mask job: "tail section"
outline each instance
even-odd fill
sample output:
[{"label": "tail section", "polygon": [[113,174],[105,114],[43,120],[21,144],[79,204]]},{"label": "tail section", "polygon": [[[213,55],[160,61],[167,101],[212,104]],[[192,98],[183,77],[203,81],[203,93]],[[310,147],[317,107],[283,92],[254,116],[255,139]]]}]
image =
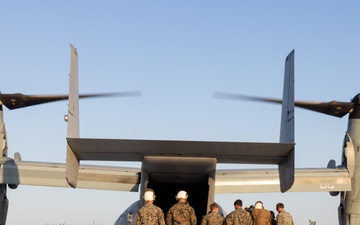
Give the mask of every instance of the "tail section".
[{"label": "tail section", "polygon": [[[281,122],[280,139],[280,143],[295,143],[294,132],[294,50],[290,52],[285,61],[284,83],[283,90],[282,109]],[[294,174],[295,170],[294,165],[294,151],[290,151],[289,155],[286,158],[282,163],[278,165],[281,186],[280,187],[282,193],[290,189],[293,184],[294,180]]]},{"label": "tail section", "polygon": [[280,141],[282,143],[295,143],[294,134],[294,50],[289,53],[286,59],[285,63],[284,82],[283,88],[282,111],[281,120]]},{"label": "tail section", "polygon": [[[78,58],[77,49],[72,45],[70,45],[71,50],[70,53],[70,67],[69,90],[69,94],[68,113],[66,119],[68,123],[67,132],[67,138],[79,138],[80,134],[79,129],[79,100],[78,77]],[[79,165],[79,161],[68,144],[67,145],[66,168],[66,179],[69,185],[74,188],[77,186],[78,175]]]},{"label": "tail section", "polygon": [[67,137],[74,138],[78,138],[79,136],[79,98],[78,77],[78,56],[77,49],[72,45],[70,45],[71,50],[70,55],[70,68],[69,89],[68,117],[67,120],[68,122]]}]

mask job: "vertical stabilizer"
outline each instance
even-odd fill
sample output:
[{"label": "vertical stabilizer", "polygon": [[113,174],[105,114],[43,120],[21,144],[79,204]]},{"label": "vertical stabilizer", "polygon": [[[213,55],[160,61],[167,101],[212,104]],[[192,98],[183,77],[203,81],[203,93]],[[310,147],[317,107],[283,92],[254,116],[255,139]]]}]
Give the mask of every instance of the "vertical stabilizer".
[{"label": "vertical stabilizer", "polygon": [[[68,124],[67,131],[67,138],[79,138],[80,133],[79,130],[79,98],[78,75],[78,58],[77,49],[72,45],[70,45],[71,50],[70,53],[70,67],[69,90],[69,96],[67,120]],[[76,157],[69,145],[67,144],[66,169],[66,179],[69,185],[74,188],[77,186],[78,173],[79,167],[79,161]]]},{"label": "vertical stabilizer", "polygon": [[67,137],[74,138],[78,138],[79,136],[79,101],[78,68],[78,56],[77,49],[72,45],[70,45],[71,50],[70,55],[70,72],[69,83],[68,116],[68,122]]},{"label": "vertical stabilizer", "polygon": [[[292,50],[287,57],[285,61],[284,81],[283,90],[282,109],[281,122],[280,139],[280,143],[295,143],[294,132],[294,50]],[[290,189],[294,181],[294,151],[291,151],[290,153],[282,163],[278,165],[279,171],[280,179],[281,187],[280,185],[281,192],[285,192]]]},{"label": "vertical stabilizer", "polygon": [[292,50],[287,57],[285,63],[284,81],[283,88],[282,111],[281,119],[280,142],[283,143],[294,143],[294,86],[294,50]]}]

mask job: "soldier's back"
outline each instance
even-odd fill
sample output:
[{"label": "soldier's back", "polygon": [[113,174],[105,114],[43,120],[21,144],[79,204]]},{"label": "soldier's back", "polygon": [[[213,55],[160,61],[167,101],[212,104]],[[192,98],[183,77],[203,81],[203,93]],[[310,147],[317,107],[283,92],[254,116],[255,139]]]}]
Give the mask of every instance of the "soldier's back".
[{"label": "soldier's back", "polygon": [[167,214],[166,220],[166,224],[169,225],[196,225],[196,220],[195,211],[191,206],[187,204],[182,202],[178,202],[170,208]]},{"label": "soldier's back", "polygon": [[201,225],[223,225],[224,219],[219,213],[213,212],[211,212],[207,214],[202,220]]},{"label": "soldier's back", "polygon": [[256,208],[252,210],[252,214],[253,220],[254,225],[271,225],[271,216],[270,211],[269,211],[265,209],[256,209]]},{"label": "soldier's back", "polygon": [[294,225],[293,219],[291,215],[291,214],[284,210],[285,211],[283,211],[279,213],[278,214],[276,218],[277,218],[277,224],[280,225]]},{"label": "soldier's back", "polygon": [[252,219],[250,213],[240,208],[231,212],[225,219],[225,221],[226,225],[252,225]]},{"label": "soldier's back", "polygon": [[137,225],[165,225],[164,215],[162,209],[152,204],[146,204],[140,209],[139,209],[137,217]]}]

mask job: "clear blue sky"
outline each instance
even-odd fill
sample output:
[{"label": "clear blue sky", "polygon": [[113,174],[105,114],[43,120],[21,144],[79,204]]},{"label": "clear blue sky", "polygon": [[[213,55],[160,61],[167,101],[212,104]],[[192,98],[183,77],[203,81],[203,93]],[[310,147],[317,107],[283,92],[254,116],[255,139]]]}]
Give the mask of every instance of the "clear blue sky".
[{"label": "clear blue sky", "polygon": [[[69,59],[69,43],[75,44],[79,55],[80,93],[131,91],[138,90],[144,95],[140,98],[113,98],[80,101],[81,137],[186,140],[278,142],[281,110],[277,105],[217,100],[211,98],[213,91],[221,91],[269,97],[281,97],[285,56],[295,48],[295,97],[300,100],[328,101],[332,100],[347,101],[360,91],[360,3],[356,1],[190,1],[0,1],[0,89],[2,93],[47,94],[66,94],[68,87]],[[125,208],[140,197],[138,193],[26,186],[21,186],[17,189],[7,191],[10,202],[7,225],[27,224],[106,225],[114,222]],[[67,101],[13,111],[4,110],[8,136],[9,156],[19,151],[25,161],[65,162],[65,148],[66,124],[62,119],[67,110]],[[295,113],[296,123],[296,167],[325,167],[330,159],[340,160],[343,136],[347,126],[347,117],[340,119],[298,109]],[[284,202],[287,210],[292,213],[296,225],[307,225],[309,219],[316,220],[318,224],[336,225],[339,197],[332,197],[327,193],[272,193],[268,194],[231,194],[217,195],[215,200],[229,212],[235,199],[241,198],[246,206],[262,200],[266,208],[273,210],[278,201]],[[139,163],[112,163],[112,165],[138,167]],[[249,165],[220,167],[243,168],[259,168]]]}]

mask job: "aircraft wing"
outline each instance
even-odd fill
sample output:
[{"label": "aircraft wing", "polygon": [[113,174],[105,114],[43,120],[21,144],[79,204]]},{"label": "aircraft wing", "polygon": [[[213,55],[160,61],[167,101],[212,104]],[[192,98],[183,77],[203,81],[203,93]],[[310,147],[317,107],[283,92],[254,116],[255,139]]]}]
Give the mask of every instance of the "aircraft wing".
[{"label": "aircraft wing", "polygon": [[[215,193],[253,193],[280,192],[279,173],[277,169],[256,169],[252,170],[217,170],[215,182]],[[295,178],[293,186],[287,191],[294,192],[328,192],[347,191],[351,191],[351,180],[348,172],[346,168],[306,168],[302,169],[295,169]]]},{"label": "aircraft wing", "polygon": [[[61,163],[47,163],[23,161],[13,161],[2,164],[0,171],[0,183],[6,183],[14,185],[32,185],[37,186],[70,187],[65,178],[65,169],[66,165]],[[224,193],[235,193],[280,192],[279,174],[277,169],[256,169],[250,170],[244,169],[234,170],[225,169],[216,171],[215,188],[215,193],[219,194]],[[140,168],[117,167],[111,166],[97,166],[81,165],[79,171],[78,188],[138,192],[140,181]],[[295,181],[289,192],[308,192],[351,191],[351,181],[346,168],[306,168],[304,169],[295,169]]]},{"label": "aircraft wing", "polygon": [[[186,141],[157,141],[147,140],[91,139],[68,138],[68,142],[77,157],[82,160],[141,161],[144,156],[158,155],[169,156],[210,157],[217,158],[219,163],[226,163],[277,164],[293,151],[293,144],[267,143],[208,142]],[[66,164],[58,163],[46,163],[12,160],[2,164],[0,171],[0,183],[6,183],[16,185],[52,186],[59,187],[70,187],[65,178]],[[238,170],[228,170],[216,170],[215,193],[280,192],[279,173],[278,169]],[[78,188],[109,190],[130,191],[137,192],[140,184],[140,168],[134,168],[107,166],[97,166],[79,165]],[[290,191],[294,192],[351,191],[351,182],[346,168],[309,168],[307,169],[295,169],[295,181]]]},{"label": "aircraft wing", "polygon": [[[70,187],[65,178],[65,174],[66,164],[56,163],[28,162],[30,161],[11,161],[1,165],[0,172],[0,183],[6,183],[10,185],[28,185],[41,186],[64,187]],[[136,168],[105,166],[100,166],[80,165],[79,170],[78,188],[105,190],[113,190],[134,192],[138,192],[140,181],[140,170]]]}]

